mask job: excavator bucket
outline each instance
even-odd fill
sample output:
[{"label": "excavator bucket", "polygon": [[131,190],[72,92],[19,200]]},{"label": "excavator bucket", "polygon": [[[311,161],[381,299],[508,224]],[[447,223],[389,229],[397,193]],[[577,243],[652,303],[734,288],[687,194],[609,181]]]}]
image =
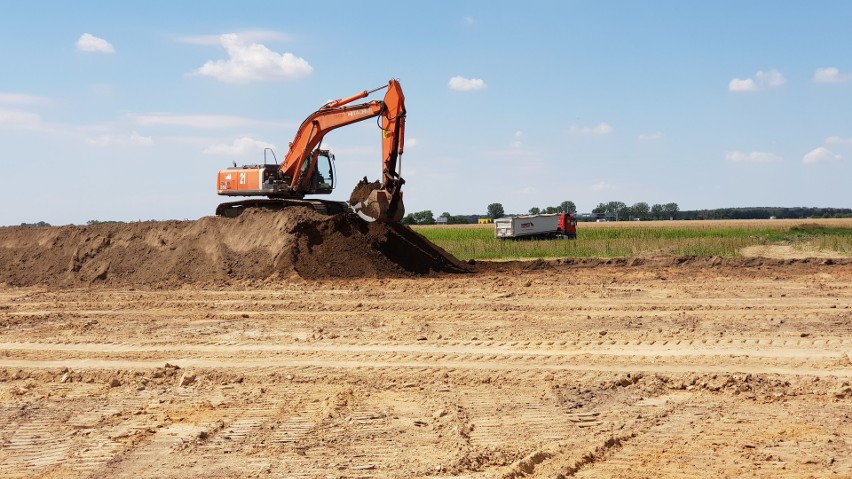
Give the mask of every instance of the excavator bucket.
[{"label": "excavator bucket", "polygon": [[404,217],[404,206],[402,202],[402,194],[398,189],[396,195],[381,187],[379,182],[368,182],[365,177],[356,187],[351,194],[349,203],[355,213],[364,220],[370,222],[376,221],[386,223],[393,223],[398,222]]}]

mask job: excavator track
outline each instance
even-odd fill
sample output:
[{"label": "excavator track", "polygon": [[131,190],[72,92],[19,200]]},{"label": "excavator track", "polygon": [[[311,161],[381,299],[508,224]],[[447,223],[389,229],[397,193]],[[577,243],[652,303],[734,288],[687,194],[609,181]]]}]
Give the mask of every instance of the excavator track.
[{"label": "excavator track", "polygon": [[303,207],[310,208],[322,214],[329,215],[348,213],[353,212],[346,202],[342,202],[312,199],[251,199],[232,202],[221,203],[217,206],[216,215],[226,217],[237,217],[248,209],[261,208],[269,210],[282,210],[286,208],[297,207]]}]

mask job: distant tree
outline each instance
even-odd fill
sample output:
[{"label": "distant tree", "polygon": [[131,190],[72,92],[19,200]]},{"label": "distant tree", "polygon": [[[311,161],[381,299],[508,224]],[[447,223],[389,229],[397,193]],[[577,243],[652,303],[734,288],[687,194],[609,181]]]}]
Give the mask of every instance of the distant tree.
[{"label": "distant tree", "polygon": [[651,208],[650,213],[653,219],[659,220],[663,218],[664,212],[663,206],[660,204],[654,204]]},{"label": "distant tree", "polygon": [[443,217],[447,219],[447,224],[468,224],[469,220],[467,216],[461,215],[452,215],[448,212],[443,212],[439,217],[439,218]]},{"label": "distant tree", "polygon": [[436,222],[434,218],[433,214],[431,210],[425,210],[423,211],[416,212],[413,214],[415,220],[417,224],[426,225],[435,224]]},{"label": "distant tree", "polygon": [[20,227],[21,226],[26,227],[48,227],[52,226],[48,223],[43,221],[40,221],[36,223],[21,223]]},{"label": "distant tree", "polygon": [[532,215],[537,215],[541,213],[541,212],[540,208],[536,207],[533,207],[529,209],[529,214]]},{"label": "distant tree", "polygon": [[663,206],[664,218],[676,219],[678,214],[679,210],[677,203],[668,203]]},{"label": "distant tree", "polygon": [[630,211],[628,206],[624,202],[618,201],[611,201],[605,204],[605,212],[608,217],[613,217],[617,220],[628,220],[630,215]]},{"label": "distant tree", "polygon": [[559,206],[559,212],[562,213],[568,213],[572,214],[576,213],[576,206],[573,201],[563,201]]},{"label": "distant tree", "polygon": [[633,217],[641,220],[645,220],[649,219],[650,215],[650,208],[647,202],[638,202],[631,206],[630,209]]},{"label": "distant tree", "polygon": [[496,219],[504,216],[505,214],[504,209],[501,203],[492,203],[487,206],[487,215],[489,218]]},{"label": "distant tree", "polygon": [[558,213],[559,211],[558,207],[550,206],[548,206],[542,211],[547,214],[551,214]]},{"label": "distant tree", "polygon": [[417,224],[420,225],[427,225],[436,223],[435,219],[431,210],[424,210],[406,215],[402,220],[402,224],[411,225]]},{"label": "distant tree", "polygon": [[592,213],[599,214],[605,214],[607,211],[607,204],[603,203],[599,203],[596,207],[592,209]]}]

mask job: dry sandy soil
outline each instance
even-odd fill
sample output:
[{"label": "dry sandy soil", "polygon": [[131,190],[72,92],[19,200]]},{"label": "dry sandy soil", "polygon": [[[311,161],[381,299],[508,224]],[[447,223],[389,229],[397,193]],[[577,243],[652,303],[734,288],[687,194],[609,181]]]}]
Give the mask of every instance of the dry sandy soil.
[{"label": "dry sandy soil", "polygon": [[[0,477],[451,477],[455,478],[586,477],[851,477],[852,465],[852,262],[840,260],[684,260],[473,264],[471,273],[413,273],[406,268],[370,268],[365,274],[307,279],[285,264],[287,273],[260,280],[220,271],[206,280],[175,281],[164,267],[162,282],[141,281],[113,256],[97,258],[122,243],[118,229],[93,231],[98,251],[62,257],[56,238],[39,245],[63,267],[40,277],[8,273],[0,286]],[[22,251],[27,233],[10,229],[0,234],[3,251]],[[153,257],[180,242],[156,229]],[[232,248],[203,248],[191,252],[233,259]],[[167,228],[200,228],[197,223]]]}]

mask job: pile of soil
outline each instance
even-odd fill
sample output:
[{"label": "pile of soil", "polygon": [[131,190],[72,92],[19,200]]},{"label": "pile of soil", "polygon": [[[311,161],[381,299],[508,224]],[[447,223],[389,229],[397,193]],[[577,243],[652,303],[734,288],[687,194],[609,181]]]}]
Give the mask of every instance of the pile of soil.
[{"label": "pile of soil", "polygon": [[168,221],[53,227],[0,227],[0,282],[16,286],[36,285],[69,286],[94,283],[163,285],[294,276],[309,279],[368,277],[382,278],[468,271],[466,265],[402,224],[366,223],[352,214],[326,216],[309,209],[293,207],[282,211],[248,211],[236,218],[207,217],[194,221]]}]

